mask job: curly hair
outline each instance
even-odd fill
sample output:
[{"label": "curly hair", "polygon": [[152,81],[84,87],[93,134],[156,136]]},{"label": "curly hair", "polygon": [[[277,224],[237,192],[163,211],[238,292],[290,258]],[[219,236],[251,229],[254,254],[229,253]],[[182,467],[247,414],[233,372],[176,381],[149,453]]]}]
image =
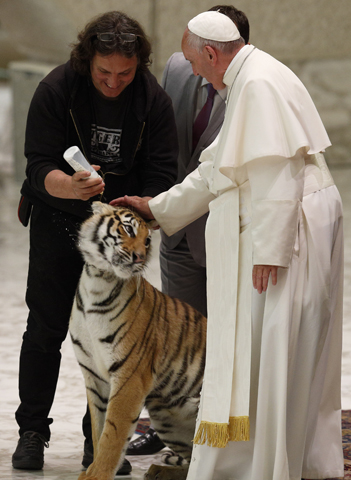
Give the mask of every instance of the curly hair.
[{"label": "curly hair", "polygon": [[[78,35],[78,41],[71,45],[72,49],[70,57],[72,68],[78,73],[86,76],[90,76],[90,63],[95,55],[97,53],[103,56],[107,56],[116,53],[127,58],[130,58],[136,55],[138,60],[138,67],[139,71],[145,71],[151,63],[151,45],[141,25],[135,20],[123,13],[118,11],[111,11],[98,16],[92,19]],[[117,34],[134,34],[136,37],[135,41],[127,43],[119,40]],[[98,34],[104,34],[106,33],[112,34],[115,37],[110,41],[103,41],[98,38]]]}]

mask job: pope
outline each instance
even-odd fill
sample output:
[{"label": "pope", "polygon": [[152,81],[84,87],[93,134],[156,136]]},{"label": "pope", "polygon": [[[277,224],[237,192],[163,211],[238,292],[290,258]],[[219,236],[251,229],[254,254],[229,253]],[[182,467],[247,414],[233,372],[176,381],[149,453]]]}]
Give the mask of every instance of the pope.
[{"label": "pope", "polygon": [[190,20],[183,36],[182,47],[184,55],[191,63],[194,74],[203,76],[217,89],[228,87],[226,114],[222,128],[217,138],[201,155],[199,167],[178,185],[150,200],[137,197],[123,197],[111,203],[132,206],[147,219],[155,219],[168,236],[209,211],[206,228],[208,323],[206,367],[188,480],[292,480],[343,477],[343,457],[341,445],[341,353],[343,262],[342,206],[340,196],[321,153],[331,144],[314,104],[305,87],[292,71],[271,56],[252,45],[246,45],[232,21],[220,12],[205,12]]}]

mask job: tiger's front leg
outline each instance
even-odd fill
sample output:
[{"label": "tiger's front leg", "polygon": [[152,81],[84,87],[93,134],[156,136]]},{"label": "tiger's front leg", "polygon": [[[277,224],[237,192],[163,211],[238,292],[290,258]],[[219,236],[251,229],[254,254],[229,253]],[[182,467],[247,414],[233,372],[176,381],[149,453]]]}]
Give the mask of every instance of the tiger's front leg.
[{"label": "tiger's front leg", "polygon": [[[86,390],[91,420],[92,437],[94,450],[94,456],[98,448],[98,444],[105,424],[105,415],[109,397],[110,385],[104,379],[92,376],[87,370],[83,369],[83,373],[85,378]],[[91,480],[99,480],[98,477],[89,477],[85,471],[80,474],[80,475],[78,480],[84,480],[88,478]],[[96,371],[96,369],[91,368],[91,371]]]},{"label": "tiger's front leg", "polygon": [[89,467],[86,472],[86,477],[79,477],[79,480],[85,479],[88,480],[113,480],[116,472],[121,465],[123,461],[126,449],[136,427],[139,415],[152,382],[151,374],[147,382],[144,375],[142,379],[135,375],[130,377],[127,383],[119,382],[115,385],[111,385],[111,391],[107,409],[104,427],[100,438],[98,442],[98,448],[94,455],[94,461]]}]

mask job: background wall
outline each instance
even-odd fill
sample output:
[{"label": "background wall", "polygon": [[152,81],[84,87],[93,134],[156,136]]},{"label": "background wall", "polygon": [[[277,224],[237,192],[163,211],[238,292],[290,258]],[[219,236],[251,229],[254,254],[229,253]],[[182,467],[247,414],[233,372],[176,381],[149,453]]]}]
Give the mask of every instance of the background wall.
[{"label": "background wall", "polygon": [[[288,65],[301,79],[308,89],[320,113],[333,144],[326,152],[328,163],[340,164],[351,163],[351,0],[238,0],[234,2],[221,2],[225,4],[233,4],[247,14],[251,27],[251,42]],[[180,41],[187,22],[195,15],[215,5],[216,1],[202,0],[115,0],[0,0],[0,67],[15,71],[12,78],[17,99],[14,103],[16,110],[21,104],[21,109],[16,122],[24,122],[24,111],[41,74],[38,70],[41,63],[43,72],[55,65],[66,61],[69,56],[69,44],[75,40],[77,33],[91,17],[109,10],[121,10],[134,17],[142,24],[153,43],[153,72],[160,80],[166,60],[175,51],[180,51]],[[23,150],[21,134],[16,140],[18,147],[15,153],[16,161]],[[35,78],[30,75],[30,65],[29,61],[35,63]],[[21,88],[27,78],[31,77],[31,85],[25,89]],[[27,61],[24,70],[20,73],[23,60]],[[10,60],[16,60],[16,64],[10,64]],[[15,131],[23,130],[23,125]]]}]

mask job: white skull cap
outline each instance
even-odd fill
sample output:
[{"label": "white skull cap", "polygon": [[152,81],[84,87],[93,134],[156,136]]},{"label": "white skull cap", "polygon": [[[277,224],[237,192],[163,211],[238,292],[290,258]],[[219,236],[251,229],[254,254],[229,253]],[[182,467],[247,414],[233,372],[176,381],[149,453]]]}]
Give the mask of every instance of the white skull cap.
[{"label": "white skull cap", "polygon": [[222,42],[228,42],[236,40],[240,38],[240,34],[234,22],[227,16],[217,11],[207,11],[195,16],[188,24],[188,29],[193,33],[204,39]]}]

